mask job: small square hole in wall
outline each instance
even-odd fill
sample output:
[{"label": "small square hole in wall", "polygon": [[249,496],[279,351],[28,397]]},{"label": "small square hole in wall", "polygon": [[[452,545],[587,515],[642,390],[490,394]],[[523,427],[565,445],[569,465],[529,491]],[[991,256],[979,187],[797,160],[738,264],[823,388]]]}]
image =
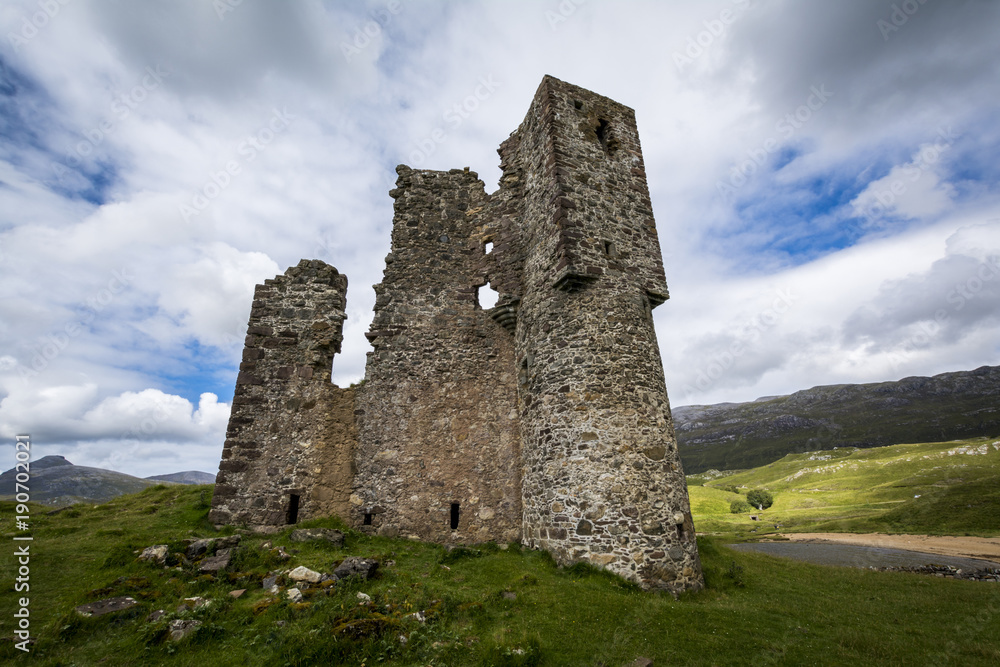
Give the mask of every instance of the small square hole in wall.
[{"label": "small square hole in wall", "polygon": [[488,241],[484,243],[484,251],[487,255],[491,253],[494,245],[492,241]]},{"label": "small square hole in wall", "polygon": [[583,106],[583,102],[580,100],[574,100],[573,103],[576,110],[582,110]]},{"label": "small square hole in wall", "polygon": [[369,526],[372,525],[372,516],[374,516],[370,513],[365,513],[364,516],[363,521],[363,525]]}]

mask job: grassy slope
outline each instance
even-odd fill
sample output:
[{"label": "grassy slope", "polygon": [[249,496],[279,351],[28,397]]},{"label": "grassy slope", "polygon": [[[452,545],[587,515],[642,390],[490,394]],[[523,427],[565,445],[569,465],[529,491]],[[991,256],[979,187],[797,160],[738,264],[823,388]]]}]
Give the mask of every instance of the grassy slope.
[{"label": "grassy slope", "polygon": [[[544,553],[485,546],[478,557],[446,556],[439,545],[368,537],[349,531],[345,549],[289,543],[286,532],[270,538],[295,555],[283,568],[301,564],[324,571],[348,554],[396,561],[377,580],[341,584],[311,596],[307,605],[269,604],[259,581],[277,563],[260,548],[265,536],[246,536],[234,573],[218,581],[135,561],[134,549],[213,533],[206,522],[210,487],[158,487],[102,505],[79,507],[50,516],[33,512],[31,631],[37,636],[32,665],[249,665],[374,664],[421,665],[626,665],[640,655],[662,664],[927,664],[931,654],[940,656],[942,664],[991,665],[1000,661],[1000,587],[910,575],[805,565],[757,554],[731,552],[710,538],[699,540],[708,589],[677,600],[640,591],[622,580],[584,567],[558,569]],[[137,609],[117,615],[85,620],[71,612],[73,606],[104,596],[130,594],[142,601]],[[149,623],[144,620],[152,609],[166,608],[175,617],[193,616],[205,624],[180,644],[164,641],[166,622]],[[173,612],[182,598],[201,594],[214,604],[194,612]],[[0,586],[10,592],[15,568],[11,556],[0,558]],[[403,617],[414,609],[429,610],[425,625]],[[0,660],[20,655],[8,641],[0,644]],[[368,592],[375,609],[358,606],[356,592]],[[249,592],[235,601],[226,594],[237,587]],[[3,614],[4,636],[10,636],[10,613]],[[337,526],[333,519],[304,525]]]},{"label": "grassy slope", "polygon": [[748,514],[729,514],[729,502],[743,496],[724,489],[729,486],[770,489],[775,497],[774,506],[762,514],[773,532],[773,523],[779,523],[784,531],[807,532],[821,531],[882,532],[993,536],[1000,535],[1000,441],[986,438],[942,443],[908,444],[858,450],[851,448],[789,455],[769,465],[714,478],[703,474],[689,477],[689,492],[699,532],[739,532],[758,527],[758,534],[766,532],[763,525],[751,521]]}]

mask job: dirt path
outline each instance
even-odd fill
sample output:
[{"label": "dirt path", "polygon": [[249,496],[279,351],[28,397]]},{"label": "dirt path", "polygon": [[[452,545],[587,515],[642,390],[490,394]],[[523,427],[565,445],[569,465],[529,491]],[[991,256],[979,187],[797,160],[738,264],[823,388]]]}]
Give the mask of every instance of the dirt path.
[{"label": "dirt path", "polygon": [[805,533],[797,534],[791,533],[780,535],[794,542],[836,543],[909,550],[933,554],[984,559],[1000,563],[1000,538],[944,536],[906,535],[831,533]]}]

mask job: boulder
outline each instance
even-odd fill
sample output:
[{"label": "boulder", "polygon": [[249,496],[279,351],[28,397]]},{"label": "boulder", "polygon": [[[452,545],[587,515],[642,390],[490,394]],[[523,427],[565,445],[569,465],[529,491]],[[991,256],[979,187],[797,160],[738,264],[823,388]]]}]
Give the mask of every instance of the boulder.
[{"label": "boulder", "polygon": [[312,570],[303,566],[299,566],[289,572],[287,576],[294,581],[304,581],[310,583],[319,583],[322,577],[321,573]]},{"label": "boulder", "polygon": [[229,549],[237,547],[241,543],[242,536],[238,534],[219,538],[215,540],[214,548],[217,550],[222,549]]},{"label": "boulder", "polygon": [[168,545],[154,545],[144,549],[137,560],[153,562],[159,564],[165,564],[167,553],[168,555]]},{"label": "boulder", "polygon": [[217,555],[204,558],[199,564],[198,568],[199,572],[211,574],[219,572],[228,567],[230,560],[230,549],[222,549]]},{"label": "boulder", "polygon": [[302,592],[297,588],[293,588],[286,591],[286,594],[290,602],[295,603],[302,602],[303,598]]},{"label": "boulder", "polygon": [[75,607],[75,611],[85,617],[97,617],[131,608],[137,604],[136,600],[129,596],[120,596],[85,604]]},{"label": "boulder", "polygon": [[201,623],[201,621],[190,619],[176,619],[169,624],[169,639],[172,641],[179,641],[193,633]]},{"label": "boulder", "polygon": [[364,579],[369,579],[373,577],[378,567],[378,560],[355,557],[348,557],[334,570],[333,574],[338,580],[347,578],[353,576],[360,576]]},{"label": "boulder", "polygon": [[213,545],[213,539],[199,539],[192,542],[188,547],[186,551],[186,557],[193,560],[202,556],[210,551]]},{"label": "boulder", "polygon": [[296,542],[303,542],[317,540],[324,540],[328,542],[333,546],[337,548],[343,547],[344,543],[344,535],[340,531],[329,529],[315,528],[313,529],[299,529],[293,530],[290,536],[291,541]]}]

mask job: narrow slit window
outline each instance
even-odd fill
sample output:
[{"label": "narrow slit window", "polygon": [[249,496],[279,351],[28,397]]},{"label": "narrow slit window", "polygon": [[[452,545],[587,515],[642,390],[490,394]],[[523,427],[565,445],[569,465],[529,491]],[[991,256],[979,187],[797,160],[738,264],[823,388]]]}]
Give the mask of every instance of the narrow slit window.
[{"label": "narrow slit window", "polygon": [[451,530],[457,530],[459,525],[460,507],[460,503],[451,503],[450,520],[450,526]]},{"label": "narrow slit window", "polygon": [[300,504],[300,496],[297,494],[290,494],[288,508],[286,517],[287,523],[289,525],[298,523],[297,522]]},{"label": "narrow slit window", "polygon": [[608,141],[610,137],[610,123],[604,119],[599,119],[598,127],[596,129],[597,137],[603,149],[607,152],[609,151]]},{"label": "narrow slit window", "polygon": [[678,538],[682,540],[686,538],[685,537],[684,524],[677,524],[677,530]]},{"label": "narrow slit window", "polygon": [[604,241],[604,251],[606,256],[611,257],[615,257],[615,252],[614,243],[610,241]]},{"label": "narrow slit window", "polygon": [[372,513],[366,513],[364,514],[363,525],[369,526],[372,525]]}]

